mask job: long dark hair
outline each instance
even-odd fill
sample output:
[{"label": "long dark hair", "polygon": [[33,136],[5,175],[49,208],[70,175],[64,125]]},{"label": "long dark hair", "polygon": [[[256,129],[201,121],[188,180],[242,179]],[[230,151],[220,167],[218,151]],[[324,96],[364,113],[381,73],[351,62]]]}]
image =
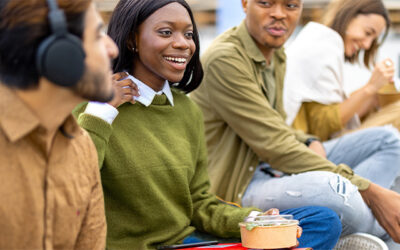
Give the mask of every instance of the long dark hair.
[{"label": "long dark hair", "polygon": [[176,2],[186,8],[192,21],[194,34],[193,39],[196,46],[196,49],[186,69],[182,80],[173,86],[187,93],[191,92],[199,86],[203,77],[203,70],[201,65],[199,52],[200,50],[199,35],[190,6],[187,4],[185,0],[120,0],[113,13],[108,28],[108,34],[116,43],[120,51],[119,55],[115,60],[113,64],[113,72],[120,72],[124,70],[132,70],[134,58],[138,56],[134,49],[130,46],[130,42],[136,45],[135,36],[138,31],[139,26],[151,15],[156,11],[168,4]]},{"label": "long dark hair", "polygon": [[[335,0],[328,6],[327,11],[324,17],[323,23],[334,30],[340,34],[343,39],[345,38],[345,33],[347,28],[349,24],[357,15],[362,14],[366,15],[371,14],[376,14],[381,16],[385,19],[386,23],[386,27],[385,32],[381,41],[374,40],[372,44],[370,49],[365,50],[363,61],[365,66],[369,68],[370,65],[375,63],[377,51],[380,46],[386,38],[391,24],[388,12],[381,0]],[[346,57],[346,60],[352,63],[356,62],[359,57],[359,52],[351,57]]]}]

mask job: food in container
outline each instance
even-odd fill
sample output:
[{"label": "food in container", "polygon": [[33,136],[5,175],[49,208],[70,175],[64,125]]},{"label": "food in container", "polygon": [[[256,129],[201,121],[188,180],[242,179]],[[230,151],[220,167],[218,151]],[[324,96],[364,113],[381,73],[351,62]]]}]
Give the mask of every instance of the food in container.
[{"label": "food in container", "polygon": [[247,248],[264,249],[291,248],[297,245],[297,229],[299,221],[298,220],[294,220],[292,215],[261,215],[263,216],[247,217],[243,223],[239,223],[241,235],[242,245]]},{"label": "food in container", "polygon": [[387,83],[389,84],[385,84],[378,92],[378,102],[381,107],[385,106],[389,104],[400,100],[400,92],[398,92],[393,83]]}]

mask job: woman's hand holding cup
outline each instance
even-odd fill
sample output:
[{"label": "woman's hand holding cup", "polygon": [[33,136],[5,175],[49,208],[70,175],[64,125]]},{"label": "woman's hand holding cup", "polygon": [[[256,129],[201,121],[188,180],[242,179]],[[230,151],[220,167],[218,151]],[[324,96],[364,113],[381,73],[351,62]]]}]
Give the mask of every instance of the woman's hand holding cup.
[{"label": "woman's hand holding cup", "polygon": [[367,85],[368,85],[373,93],[377,93],[380,88],[384,85],[393,81],[394,73],[395,73],[394,64],[392,60],[388,58],[376,64],[371,77]]}]

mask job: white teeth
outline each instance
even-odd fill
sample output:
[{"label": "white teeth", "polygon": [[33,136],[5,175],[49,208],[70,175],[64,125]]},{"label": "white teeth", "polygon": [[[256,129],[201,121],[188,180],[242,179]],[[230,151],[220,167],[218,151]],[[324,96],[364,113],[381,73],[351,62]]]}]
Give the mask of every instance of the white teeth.
[{"label": "white teeth", "polygon": [[186,63],[187,59],[185,58],[180,58],[168,57],[164,57],[166,60],[179,63]]}]

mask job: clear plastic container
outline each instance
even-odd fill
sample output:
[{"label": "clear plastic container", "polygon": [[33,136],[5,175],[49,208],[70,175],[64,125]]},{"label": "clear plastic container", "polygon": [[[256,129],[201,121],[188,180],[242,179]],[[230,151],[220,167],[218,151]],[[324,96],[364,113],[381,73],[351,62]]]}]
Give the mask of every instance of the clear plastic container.
[{"label": "clear plastic container", "polygon": [[243,223],[239,223],[241,233],[242,245],[247,248],[265,249],[288,248],[296,246],[297,242],[297,229],[299,221],[293,219],[293,215],[262,215],[264,216],[247,217]]}]

